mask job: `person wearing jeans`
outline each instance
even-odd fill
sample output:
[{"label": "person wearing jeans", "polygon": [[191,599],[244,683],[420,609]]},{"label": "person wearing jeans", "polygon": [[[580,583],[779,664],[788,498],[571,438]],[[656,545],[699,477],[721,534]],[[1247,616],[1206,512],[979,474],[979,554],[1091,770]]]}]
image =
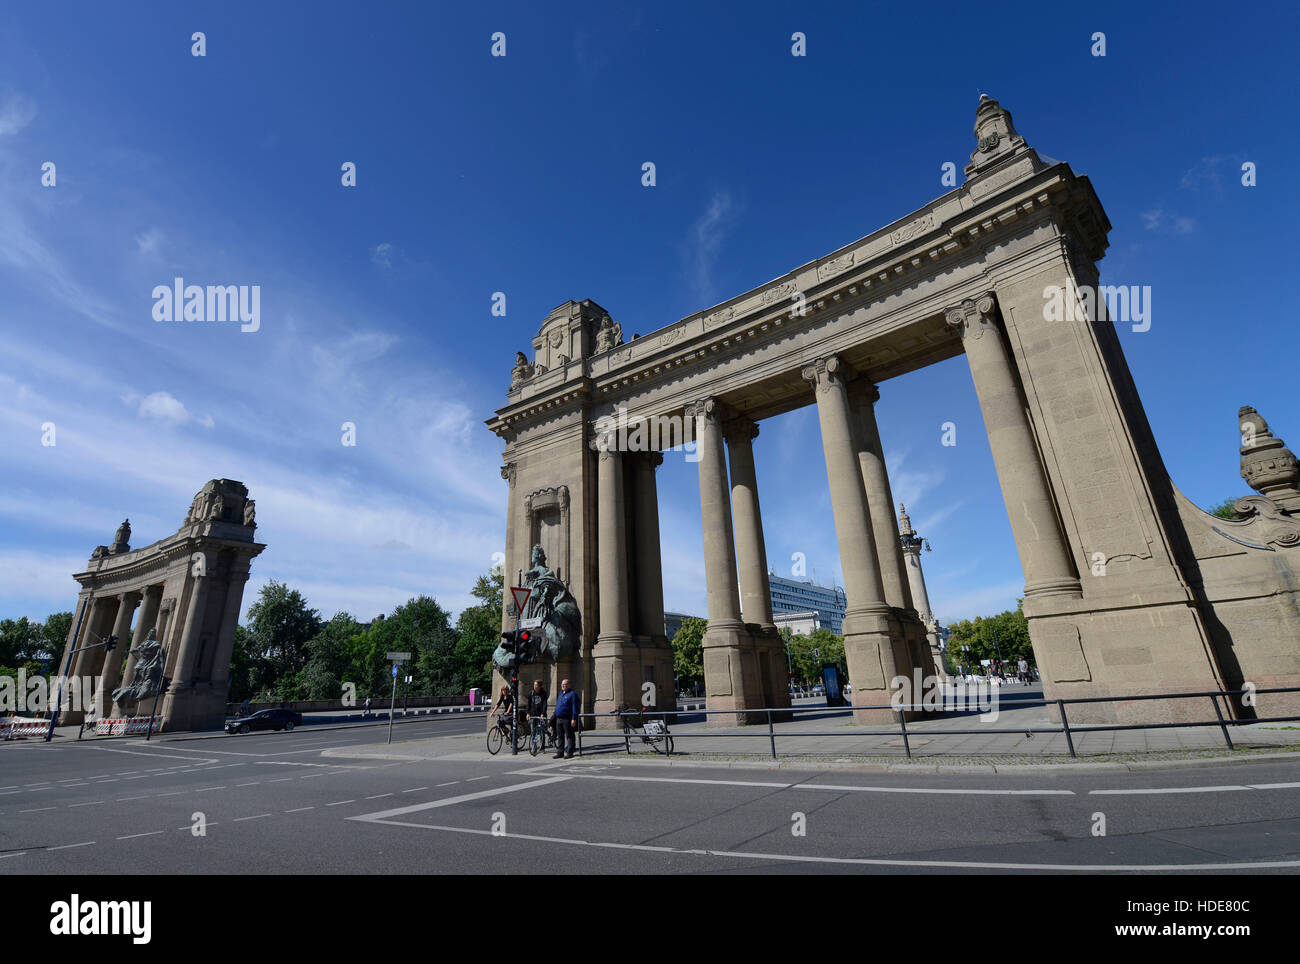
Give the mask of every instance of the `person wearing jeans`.
[{"label": "person wearing jeans", "polygon": [[571,689],[569,679],[564,679],[561,683],[561,693],[556,704],[557,741],[555,759],[572,758],[574,754],[578,721],[580,710],[577,694]]}]

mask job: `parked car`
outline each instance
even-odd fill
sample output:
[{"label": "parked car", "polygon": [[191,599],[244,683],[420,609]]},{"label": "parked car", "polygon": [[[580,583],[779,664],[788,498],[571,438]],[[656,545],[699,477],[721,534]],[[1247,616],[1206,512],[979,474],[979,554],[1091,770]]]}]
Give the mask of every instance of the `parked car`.
[{"label": "parked car", "polygon": [[273,708],[258,711],[249,715],[235,718],[227,721],[225,727],[228,734],[243,733],[259,730],[291,731],[294,727],[302,724],[302,714],[288,709]]}]

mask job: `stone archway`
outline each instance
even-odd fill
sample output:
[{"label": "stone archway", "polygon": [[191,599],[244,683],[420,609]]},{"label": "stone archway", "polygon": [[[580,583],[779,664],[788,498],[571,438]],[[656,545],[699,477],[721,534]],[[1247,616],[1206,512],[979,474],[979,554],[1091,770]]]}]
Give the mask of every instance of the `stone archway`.
[{"label": "stone archway", "polygon": [[[1060,320],[1044,309],[1048,291],[1096,290],[1110,225],[1088,178],[1030,148],[998,101],[981,97],[965,184],[891,224],[754,290],[627,343],[595,301],[569,302],[552,311],[534,340],[537,362],[516,364],[507,403],[487,423],[503,440],[511,487],[506,572],[520,568],[529,548],[518,494],[567,485],[573,507],[569,515],[570,586],[583,609],[585,704],[598,712],[626,700],[628,682],[656,672],[658,642],[636,644],[632,621],[648,619],[638,594],[663,601],[657,559],[657,505],[637,458],[670,445],[651,433],[622,432],[609,444],[610,425],[671,425],[697,437],[709,610],[706,664],[710,707],[738,709],[781,703],[762,667],[772,656],[760,572],[766,571],[751,448],[761,420],[811,403],[817,406],[847,594],[844,632],[855,705],[886,703],[891,677],[934,665],[905,565],[875,424],[874,403],[890,378],[962,353],[968,360],[1025,579],[1025,611],[1048,698],[1109,697],[1300,684],[1300,503],[1294,457],[1264,430],[1252,433],[1247,479],[1263,494],[1240,502],[1238,521],[1216,520],[1188,502],[1168,478],[1112,324],[1103,315]],[[1070,719],[1175,721],[1205,718],[1202,702],[1157,700],[1077,706]],[[1300,711],[1296,694],[1259,696],[1259,715]]]}]

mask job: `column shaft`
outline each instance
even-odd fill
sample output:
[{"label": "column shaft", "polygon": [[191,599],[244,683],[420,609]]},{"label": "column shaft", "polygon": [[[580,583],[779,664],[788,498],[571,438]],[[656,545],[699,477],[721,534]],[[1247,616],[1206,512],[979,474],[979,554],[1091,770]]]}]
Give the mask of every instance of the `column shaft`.
[{"label": "column shaft", "polygon": [[736,555],[739,574],[740,606],[743,619],[766,629],[774,629],[765,546],[753,455],[753,439],[758,435],[758,425],[747,419],[737,419],[728,425],[727,441],[730,458],[731,490],[731,505],[734,516]]},{"label": "column shaft", "polygon": [[995,298],[989,293],[948,309],[947,319],[961,334],[1026,581],[1026,595],[1080,593],[1077,573],[1059,526],[1054,499],[1044,473],[1015,367],[1001,329]]}]

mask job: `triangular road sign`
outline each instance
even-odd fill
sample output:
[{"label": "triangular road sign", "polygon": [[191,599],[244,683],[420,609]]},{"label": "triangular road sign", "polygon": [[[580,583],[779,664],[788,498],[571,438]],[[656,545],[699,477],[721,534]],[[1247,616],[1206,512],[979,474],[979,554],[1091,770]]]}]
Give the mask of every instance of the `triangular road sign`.
[{"label": "triangular road sign", "polygon": [[531,594],[531,589],[527,588],[511,587],[510,589],[515,607],[516,616],[522,618],[528,600]]}]

